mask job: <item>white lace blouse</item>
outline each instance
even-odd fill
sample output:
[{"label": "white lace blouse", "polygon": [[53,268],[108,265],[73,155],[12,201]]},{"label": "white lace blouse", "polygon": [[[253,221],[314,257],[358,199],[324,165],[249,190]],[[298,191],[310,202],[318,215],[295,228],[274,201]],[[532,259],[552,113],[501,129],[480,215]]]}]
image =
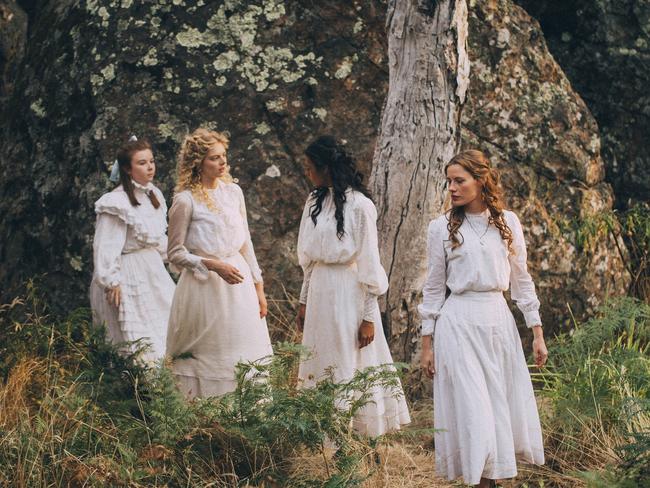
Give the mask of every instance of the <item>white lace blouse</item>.
[{"label": "white lace blouse", "polygon": [[169,233],[168,260],[177,268],[185,268],[193,271],[195,277],[200,280],[206,280],[209,276],[209,271],[202,262],[202,258],[211,258],[220,259],[240,253],[249,265],[254,283],[262,282],[262,274],[255,255],[248,226],[243,192],[237,184],[220,181],[216,189],[206,190],[213,200],[217,210],[212,209],[192,195],[188,189],[175,195],[169,214]]},{"label": "white lace blouse", "polygon": [[361,193],[350,189],[346,191],[346,201],[344,205],[344,234],[340,240],[337,235],[334,201],[331,188],[330,192],[323,201],[321,213],[317,217],[317,222],[315,226],[310,216],[310,209],[315,200],[313,196],[309,197],[303,210],[298,241],[298,253],[299,263],[303,269],[304,277],[300,297],[300,303],[306,303],[313,266],[320,264],[341,264],[356,263],[359,283],[367,290],[363,316],[364,320],[372,321],[378,308],[377,297],[385,293],[388,287],[388,280],[379,255],[376,224],[377,214],[376,209],[372,201]]},{"label": "white lace blouse", "polygon": [[418,307],[422,322],[422,335],[432,335],[435,322],[445,301],[447,287],[453,294],[461,294],[465,292],[505,291],[511,288],[511,296],[523,314],[528,328],[541,324],[539,310],[540,304],[535,291],[535,286],[528,271],[526,247],[522,228],[517,215],[508,210],[504,211],[505,220],[512,232],[514,254],[508,253],[507,245],[501,238],[499,231],[494,225],[488,225],[488,209],[480,214],[466,214],[466,219],[459,228],[459,239],[463,244],[452,250],[447,227],[449,217],[445,214],[433,220],[428,227],[428,272],[423,291],[423,303]]},{"label": "white lace blouse", "polygon": [[[164,261],[166,257],[167,241],[166,231],[167,227],[165,199],[160,190],[151,183],[145,186],[133,181],[135,194],[140,206],[131,205],[128,196],[121,185],[98,199],[95,204],[95,211],[97,215],[95,234],[93,241],[94,259],[94,278],[103,289],[120,285],[120,275],[121,255],[130,253],[146,248],[158,249]],[[146,194],[152,190],[160,203],[160,207],[156,210]]]}]

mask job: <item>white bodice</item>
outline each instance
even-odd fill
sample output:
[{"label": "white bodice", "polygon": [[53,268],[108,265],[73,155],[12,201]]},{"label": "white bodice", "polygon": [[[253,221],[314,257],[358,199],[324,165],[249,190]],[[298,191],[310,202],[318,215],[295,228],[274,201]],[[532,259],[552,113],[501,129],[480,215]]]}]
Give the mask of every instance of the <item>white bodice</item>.
[{"label": "white bodice", "polygon": [[[167,243],[166,231],[167,227],[167,208],[164,197],[158,188],[150,184],[145,187],[135,184],[135,195],[140,205],[132,206],[126,193],[121,185],[112,191],[99,198],[95,204],[95,211],[97,215],[95,234],[93,241],[94,257],[94,277],[102,287],[110,287],[120,285],[120,256],[146,248],[156,248],[165,259]],[[155,209],[145,191],[153,191],[160,203],[159,208]]]},{"label": "white bodice", "polygon": [[169,261],[177,266],[192,269],[198,278],[207,278],[208,269],[201,262],[202,258],[222,259],[240,252],[250,266],[254,281],[261,281],[261,273],[254,252],[248,226],[243,192],[237,184],[220,181],[217,188],[206,190],[213,201],[215,209],[211,209],[188,190],[175,194],[170,214],[169,243]]},{"label": "white bodice", "polygon": [[311,273],[315,265],[327,265],[348,264],[356,266],[358,280],[367,292],[365,304],[366,316],[370,317],[377,306],[377,296],[385,293],[388,287],[388,280],[379,256],[376,225],[377,213],[373,202],[360,192],[348,188],[343,210],[345,232],[340,239],[337,235],[337,227],[335,215],[335,206],[331,191],[323,201],[322,207],[315,226],[310,216],[310,210],[316,198],[312,195],[308,198],[303,212],[298,239],[298,259],[304,273],[303,285],[300,298],[301,303],[306,303]]},{"label": "white bodice", "polygon": [[504,210],[504,218],[513,235],[512,246],[514,253],[509,253],[506,242],[502,240],[498,229],[493,225],[488,225],[489,212],[487,210],[480,214],[467,214],[459,229],[458,238],[463,244],[452,250],[447,227],[448,215],[442,215],[430,223],[428,230],[428,271],[423,293],[423,302],[419,308],[423,324],[422,334],[431,333],[436,319],[445,300],[446,288],[456,295],[471,292],[507,291],[511,287],[511,296],[523,313],[528,326],[541,325],[539,314],[539,303],[531,276],[528,272],[526,248],[522,227],[515,213]]}]

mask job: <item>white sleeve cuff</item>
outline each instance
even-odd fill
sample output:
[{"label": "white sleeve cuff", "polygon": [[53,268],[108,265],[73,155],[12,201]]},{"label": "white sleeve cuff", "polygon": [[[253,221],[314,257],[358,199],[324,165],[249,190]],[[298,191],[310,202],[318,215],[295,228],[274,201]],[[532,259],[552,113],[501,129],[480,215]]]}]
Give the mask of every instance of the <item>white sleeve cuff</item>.
[{"label": "white sleeve cuff", "polygon": [[422,319],[421,335],[423,336],[432,335],[434,331],[436,320],[437,319],[424,319],[423,321]]},{"label": "white sleeve cuff", "polygon": [[197,280],[202,281],[206,281],[209,277],[209,270],[202,261],[202,258],[199,256],[188,254],[187,258],[191,264],[194,276]]},{"label": "white sleeve cuff", "polygon": [[378,303],[377,296],[369,293],[367,293],[366,299],[364,305],[364,311],[363,320],[370,322],[376,322],[380,314]]},{"label": "white sleeve cuff", "polygon": [[525,322],[527,327],[530,328],[534,326],[541,326],[542,324],[539,312],[538,310],[534,310],[532,311],[524,312],[523,315],[524,313]]}]

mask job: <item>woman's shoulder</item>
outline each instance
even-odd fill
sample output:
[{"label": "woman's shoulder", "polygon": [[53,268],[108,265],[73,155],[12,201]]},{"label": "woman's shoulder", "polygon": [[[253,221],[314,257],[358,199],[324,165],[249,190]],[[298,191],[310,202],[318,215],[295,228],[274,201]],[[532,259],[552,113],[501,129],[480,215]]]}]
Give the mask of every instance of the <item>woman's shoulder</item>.
[{"label": "woman's shoulder", "polygon": [[448,211],[439,215],[430,221],[428,228],[429,233],[435,232],[439,232],[447,229],[448,224],[449,220],[449,213]]},{"label": "woman's shoulder", "polygon": [[509,227],[515,226],[520,227],[521,225],[520,220],[517,214],[511,210],[505,209],[503,211],[503,216],[506,223]]},{"label": "woman's shoulder", "polygon": [[186,190],[176,191],[173,196],[173,205],[192,205],[193,198],[191,190],[187,189]]},{"label": "woman's shoulder", "polygon": [[374,203],[371,198],[358,190],[350,189],[348,191],[349,199],[348,199],[352,206],[359,209],[367,212],[368,211],[376,213],[376,207]]},{"label": "woman's shoulder", "polygon": [[223,189],[232,192],[236,193],[243,194],[243,191],[241,187],[236,180],[231,180],[229,181],[219,180],[218,185]]},{"label": "woman's shoulder", "polygon": [[231,198],[244,199],[244,194],[243,190],[239,184],[235,181],[220,181],[219,184],[224,192],[225,193],[231,196]]},{"label": "woman's shoulder", "polygon": [[164,195],[161,189],[155,185],[151,184],[151,187],[156,195],[158,196],[162,196],[164,199]]},{"label": "woman's shoulder", "polygon": [[95,202],[95,211],[97,214],[106,212],[113,213],[111,210],[121,209],[123,210],[127,210],[132,206],[124,189],[120,185],[111,191],[104,194]]}]

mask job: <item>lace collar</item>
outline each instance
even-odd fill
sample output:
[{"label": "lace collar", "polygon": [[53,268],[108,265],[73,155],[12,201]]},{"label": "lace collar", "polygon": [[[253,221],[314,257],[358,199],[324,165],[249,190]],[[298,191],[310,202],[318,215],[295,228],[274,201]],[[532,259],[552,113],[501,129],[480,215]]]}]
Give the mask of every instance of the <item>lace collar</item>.
[{"label": "lace collar", "polygon": [[132,183],[134,187],[135,188],[145,193],[146,194],[148,194],[153,191],[154,187],[154,185],[150,182],[145,185],[140,184],[134,180],[132,178]]}]

